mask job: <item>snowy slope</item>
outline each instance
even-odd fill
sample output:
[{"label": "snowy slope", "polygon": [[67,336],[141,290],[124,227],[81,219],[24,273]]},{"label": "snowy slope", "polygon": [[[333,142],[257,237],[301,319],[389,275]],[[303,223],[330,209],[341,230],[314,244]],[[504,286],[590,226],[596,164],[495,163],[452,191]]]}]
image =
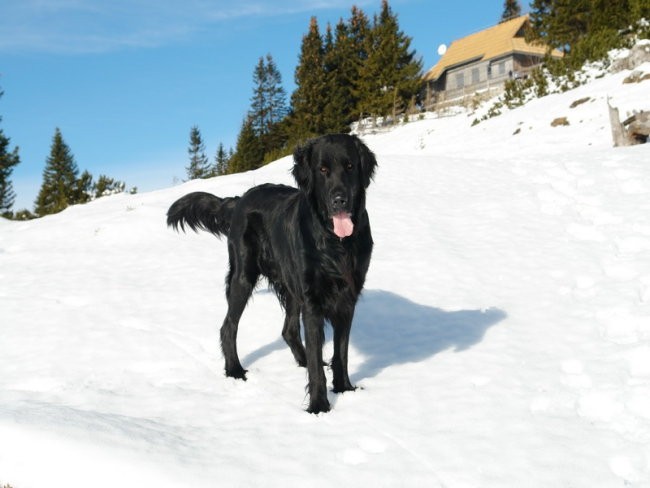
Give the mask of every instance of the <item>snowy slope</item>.
[{"label": "snowy slope", "polygon": [[[154,193],[108,197],[33,222],[0,222],[0,481],[16,488],[67,487],[363,486],[526,487],[650,487],[650,145],[613,149],[605,99],[622,110],[650,109],[650,81],[623,86],[624,72],[606,76],[569,93],[549,96],[471,128],[474,115],[424,120],[364,139],[377,154],[380,166],[368,200],[376,247],[364,295],[358,307],[351,338],[350,373],[359,391],[331,396],[333,411],[316,417],[305,413],[305,371],[297,367],[280,336],[282,313],[274,296],[261,285],[241,320],[239,350],[250,379],[244,383],[223,377],[217,330],[227,307],[222,291],[227,259],[226,245],[208,234],[177,235],[165,227],[165,211],[176,198],[195,189],[233,196],[260,182],[290,182],[288,157],[255,172],[193,182]],[[566,115],[571,125],[552,128],[549,122]],[[587,96],[592,100],[571,110],[570,103]]]}]

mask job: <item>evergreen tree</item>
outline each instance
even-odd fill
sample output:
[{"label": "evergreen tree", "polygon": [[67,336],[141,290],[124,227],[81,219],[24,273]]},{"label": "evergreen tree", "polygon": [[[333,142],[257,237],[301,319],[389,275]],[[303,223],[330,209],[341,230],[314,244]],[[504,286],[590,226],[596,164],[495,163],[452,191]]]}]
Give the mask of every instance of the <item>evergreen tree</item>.
[{"label": "evergreen tree", "polygon": [[124,182],[115,180],[105,175],[100,175],[96,183],[92,184],[92,193],[94,198],[99,198],[105,196],[121,193],[125,191],[126,184]]},{"label": "evergreen tree", "polygon": [[210,175],[209,161],[205,153],[205,147],[198,126],[192,126],[190,133],[190,145],[188,149],[188,153],[190,158],[190,165],[186,168],[188,180],[203,178],[208,178]]},{"label": "evergreen tree", "polygon": [[351,17],[348,22],[348,28],[350,35],[351,41],[354,47],[354,57],[358,59],[360,63],[367,61],[370,46],[369,39],[371,28],[370,22],[366,14],[360,9],[355,6],[353,6],[351,10]]},{"label": "evergreen tree", "polygon": [[504,9],[501,18],[500,22],[504,22],[520,16],[521,14],[521,8],[518,0],[505,0],[504,5]]},{"label": "evergreen tree", "polygon": [[266,88],[266,66],[264,62],[264,58],[260,57],[254,71],[253,78],[254,87],[253,92],[253,96],[251,99],[251,109],[249,112],[249,117],[253,128],[258,135],[262,135],[268,130],[269,120],[269,109],[268,94]]},{"label": "evergreen tree", "polygon": [[370,33],[370,46],[368,58],[363,65],[360,74],[360,82],[362,93],[360,104],[362,111],[374,116],[383,116],[400,114],[414,100],[420,89],[421,82],[422,60],[415,58],[415,51],[410,51],[411,38],[405,35],[399,28],[397,17],[390,8],[387,0],[382,0],[382,9],[380,15],[374,18],[373,27]]},{"label": "evergreen tree", "polygon": [[548,19],[548,31],[553,47],[569,51],[571,47],[576,45],[578,41],[586,36],[589,31],[589,22],[591,7],[591,0],[554,0],[552,7],[552,16]]},{"label": "evergreen tree", "polygon": [[93,187],[94,187],[92,175],[85,169],[80,178],[78,178],[75,182],[73,190],[72,199],[68,202],[71,204],[87,203],[93,199]]},{"label": "evergreen tree", "polygon": [[533,0],[530,5],[531,11],[530,9],[529,18],[531,27],[526,33],[526,37],[529,42],[537,40],[543,42],[553,48],[557,48],[557,46],[551,44],[551,34],[549,33],[550,15],[553,3],[553,0]]},{"label": "evergreen tree", "polygon": [[326,91],[327,86],[323,60],[324,50],[316,17],[312,17],[308,34],[303,37],[299,62],[295,72],[295,82],[297,87],[292,95],[291,102],[293,112],[291,118],[291,131],[294,138],[300,139],[325,133],[325,127],[323,114],[328,98]]},{"label": "evergreen tree", "polygon": [[287,115],[288,111],[286,104],[286,92],[283,87],[281,74],[271,55],[267,54],[266,59],[264,88],[267,93],[268,102],[267,133],[272,131],[272,127],[277,124]]},{"label": "evergreen tree", "polygon": [[33,219],[37,217],[37,216],[27,209],[21,209],[23,210],[16,211],[13,215],[13,219],[16,220],[24,221]]},{"label": "evergreen tree", "polygon": [[286,99],[286,93],[282,85],[281,75],[271,55],[267,53],[266,58],[261,57],[254,71],[254,90],[249,115],[253,128],[260,139],[265,153],[275,150],[283,144],[284,140],[277,126],[287,114]]},{"label": "evergreen tree", "polygon": [[[0,216],[10,218],[12,215],[12,209],[16,196],[10,179],[13,169],[20,162],[18,146],[11,151],[9,149],[10,138],[6,137],[0,127]],[[4,93],[0,91],[0,99]],[[0,122],[3,120],[0,116]]]},{"label": "evergreen tree", "polygon": [[[632,22],[639,22],[642,18],[649,22],[650,18],[650,2],[647,0],[630,0],[631,5],[630,16]],[[645,39],[650,38],[650,29],[647,22],[642,30],[641,34]]]},{"label": "evergreen tree", "polygon": [[230,159],[228,165],[228,173],[237,173],[251,170],[259,168],[263,164],[264,150],[262,144],[254,129],[252,121],[249,117],[244,120],[238,138],[234,155]]},{"label": "evergreen tree", "polygon": [[335,37],[328,25],[324,49],[324,62],[326,77],[326,89],[329,94],[329,100],[324,109],[324,124],[327,132],[346,133],[350,131],[350,124],[354,118],[356,104],[355,91],[355,86],[360,67],[360,61],[355,52],[353,43],[348,26],[341,19],[336,27]]},{"label": "evergreen tree", "polygon": [[271,131],[265,136],[263,144],[264,149],[264,158],[263,163],[265,164],[276,160],[292,153],[293,148],[289,142],[291,135],[291,131],[289,115],[288,114],[281,120],[272,126]]},{"label": "evergreen tree", "polygon": [[642,18],[650,16],[650,2],[646,0],[618,0],[614,2],[607,0],[534,0],[531,4],[531,29],[527,36],[531,40],[540,40],[552,48],[563,50],[567,55],[560,64],[571,69],[579,68],[585,61],[601,58],[611,49],[623,45],[626,39],[622,33]]},{"label": "evergreen tree", "polygon": [[220,143],[217,150],[215,157],[214,173],[217,177],[228,173],[228,169],[229,157],[224,148],[223,143]]},{"label": "evergreen tree", "polygon": [[42,216],[59,212],[75,202],[79,197],[80,184],[78,182],[78,167],[69,148],[63,139],[60,129],[56,128],[49,156],[43,174],[43,182],[35,203],[35,212],[38,216]]},{"label": "evergreen tree", "polygon": [[371,27],[369,19],[363,11],[355,6],[352,6],[351,17],[348,22],[349,37],[351,46],[351,62],[355,65],[352,76],[351,91],[354,104],[351,119],[362,119],[366,113],[364,105],[363,81],[361,75],[362,66],[366,63],[370,52],[373,48],[371,41]]}]

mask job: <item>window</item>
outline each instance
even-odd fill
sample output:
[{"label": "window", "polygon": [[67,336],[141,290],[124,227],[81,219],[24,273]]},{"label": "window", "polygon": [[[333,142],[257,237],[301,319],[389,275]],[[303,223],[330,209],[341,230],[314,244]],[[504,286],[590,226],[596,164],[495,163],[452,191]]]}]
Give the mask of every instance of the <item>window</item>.
[{"label": "window", "polygon": [[464,73],[461,72],[456,74],[456,87],[457,89],[461,89],[464,88],[465,83],[464,82]]},{"label": "window", "polygon": [[475,85],[479,83],[480,79],[479,68],[473,68],[471,73],[472,75],[472,84]]}]

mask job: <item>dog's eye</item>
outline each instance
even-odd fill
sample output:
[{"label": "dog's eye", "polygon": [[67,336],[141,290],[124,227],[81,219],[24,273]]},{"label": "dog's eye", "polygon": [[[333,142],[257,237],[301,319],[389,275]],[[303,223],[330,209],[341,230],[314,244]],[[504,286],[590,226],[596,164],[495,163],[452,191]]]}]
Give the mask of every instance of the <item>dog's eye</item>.
[{"label": "dog's eye", "polygon": [[346,169],[349,171],[353,169],[353,164],[350,162],[348,162],[346,166]]},{"label": "dog's eye", "polygon": [[329,173],[329,169],[325,166],[321,166],[320,168],[320,172],[324,175],[327,175]]}]

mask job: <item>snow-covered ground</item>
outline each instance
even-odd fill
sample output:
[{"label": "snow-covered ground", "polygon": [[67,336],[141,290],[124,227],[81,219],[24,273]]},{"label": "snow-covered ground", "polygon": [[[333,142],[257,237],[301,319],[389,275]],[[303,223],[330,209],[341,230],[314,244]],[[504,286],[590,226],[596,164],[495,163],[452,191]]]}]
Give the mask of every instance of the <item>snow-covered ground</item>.
[{"label": "snow-covered ground", "polygon": [[[603,77],[566,94],[548,96],[471,128],[474,115],[416,121],[384,134],[363,137],[379,158],[379,171],[367,198],[376,245],[363,299],[359,303],[351,338],[350,373],[359,390],[330,398],[334,410],[318,416],[306,414],[305,371],[297,366],[281,338],[282,313],[273,294],[261,285],[243,316],[238,347],[249,381],[225,379],[217,333],[226,309],[223,286],[227,260],[226,244],[207,234],[178,235],[165,227],[166,208],[178,197],[195,189],[231,196],[261,182],[291,182],[289,157],[254,172],[193,182],[153,193],[107,197],[39,220],[23,222],[0,221],[0,481],[16,488],[159,487],[421,486],[434,487],[650,487],[650,145],[612,149],[606,98],[625,115],[633,109],[650,109],[650,81],[623,85],[624,72]],[[550,127],[555,117],[568,117],[569,126]],[[572,109],[570,103],[586,96],[591,100]]]}]

